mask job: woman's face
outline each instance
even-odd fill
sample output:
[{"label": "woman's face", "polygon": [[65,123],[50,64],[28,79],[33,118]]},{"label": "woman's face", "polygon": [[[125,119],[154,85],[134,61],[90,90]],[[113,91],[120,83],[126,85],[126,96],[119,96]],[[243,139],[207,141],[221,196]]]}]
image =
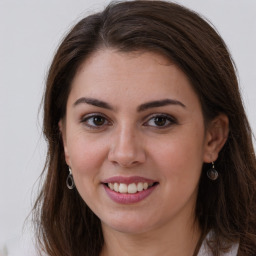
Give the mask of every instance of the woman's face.
[{"label": "woman's face", "polygon": [[181,70],[162,56],[155,53],[122,53],[109,49],[105,49],[97,52],[84,62],[76,74],[68,100],[65,120],[60,122],[60,127],[63,133],[66,162],[71,167],[76,187],[84,201],[101,220],[103,227],[129,233],[140,233],[160,228],[165,226],[186,225],[194,221],[194,212],[197,195],[198,184],[206,152],[206,135],[201,107],[197,96],[193,90],[187,78]]}]

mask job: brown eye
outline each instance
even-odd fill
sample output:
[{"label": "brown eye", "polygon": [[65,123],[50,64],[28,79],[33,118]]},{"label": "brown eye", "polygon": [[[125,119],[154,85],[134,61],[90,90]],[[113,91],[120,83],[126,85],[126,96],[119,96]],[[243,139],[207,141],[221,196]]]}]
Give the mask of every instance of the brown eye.
[{"label": "brown eye", "polygon": [[92,123],[93,121],[94,125],[99,126],[104,125],[105,121],[105,118],[101,116],[97,116],[93,117]]},{"label": "brown eye", "polygon": [[107,126],[105,125],[110,125],[110,123],[107,119],[107,118],[101,115],[97,114],[90,114],[92,115],[86,116],[80,121],[84,124],[89,128],[93,129],[97,129]]},{"label": "brown eye", "polygon": [[177,124],[177,122],[175,118],[169,115],[165,114],[157,114],[155,115],[150,117],[146,123],[143,124],[146,126],[148,126],[158,128],[163,128],[161,129],[167,128],[172,125],[175,124]]},{"label": "brown eye", "polygon": [[158,116],[160,117],[155,117],[154,119],[154,123],[158,126],[162,126],[166,125],[167,121],[168,121],[166,117],[162,116]]}]

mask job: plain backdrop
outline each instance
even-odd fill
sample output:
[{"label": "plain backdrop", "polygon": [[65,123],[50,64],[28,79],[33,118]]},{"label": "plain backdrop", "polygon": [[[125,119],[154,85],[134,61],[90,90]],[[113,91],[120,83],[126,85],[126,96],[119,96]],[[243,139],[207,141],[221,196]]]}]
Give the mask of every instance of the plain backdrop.
[{"label": "plain backdrop", "polygon": [[[47,71],[55,51],[61,39],[67,31],[81,18],[106,6],[109,1],[98,0],[0,0],[0,161],[0,253],[9,249],[9,255],[22,255],[21,251],[17,252],[18,244],[22,235],[23,224],[30,211],[37,192],[37,180],[43,167],[46,149],[41,130],[41,115],[39,111],[39,107],[43,91]],[[242,94],[247,114],[254,132],[256,132],[256,88],[255,84],[256,78],[256,55],[255,51],[256,41],[256,0],[181,0],[176,1],[200,13],[213,23],[227,44],[229,48],[237,66]],[[28,224],[24,231],[28,236],[33,236]]]}]

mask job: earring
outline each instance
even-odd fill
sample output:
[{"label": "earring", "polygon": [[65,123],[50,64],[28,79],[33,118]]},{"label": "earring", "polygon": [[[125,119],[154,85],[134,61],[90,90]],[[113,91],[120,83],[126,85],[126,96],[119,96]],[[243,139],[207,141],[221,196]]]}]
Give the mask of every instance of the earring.
[{"label": "earring", "polygon": [[72,190],[75,186],[73,177],[72,172],[70,166],[69,169],[69,174],[66,180],[66,184],[68,188],[68,189]]},{"label": "earring", "polygon": [[217,179],[219,175],[217,170],[215,169],[214,162],[212,162],[212,168],[211,168],[207,171],[207,175],[209,179],[214,181],[215,180]]}]

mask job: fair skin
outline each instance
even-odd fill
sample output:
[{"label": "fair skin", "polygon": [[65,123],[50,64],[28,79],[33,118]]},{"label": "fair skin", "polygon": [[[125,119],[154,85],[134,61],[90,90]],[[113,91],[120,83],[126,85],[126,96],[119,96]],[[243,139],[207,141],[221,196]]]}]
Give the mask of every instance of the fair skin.
[{"label": "fair skin", "polygon": [[[167,255],[187,256],[192,255],[201,233],[195,215],[195,207],[199,180],[203,163],[215,161],[227,137],[228,123],[226,116],[220,115],[205,127],[200,103],[185,74],[163,56],[153,53],[121,53],[112,49],[102,49],[90,56],[80,67],[72,83],[72,87],[68,98],[66,117],[59,124],[63,137],[66,161],[72,170],[76,188],[83,199],[101,221],[105,244],[102,251],[103,256],[128,255],[152,256]],[[138,189],[130,193],[126,191],[130,185]],[[148,183],[140,192],[139,184]],[[118,188],[115,192],[112,187],[115,182]],[[125,189],[121,191],[120,182]]]}]

